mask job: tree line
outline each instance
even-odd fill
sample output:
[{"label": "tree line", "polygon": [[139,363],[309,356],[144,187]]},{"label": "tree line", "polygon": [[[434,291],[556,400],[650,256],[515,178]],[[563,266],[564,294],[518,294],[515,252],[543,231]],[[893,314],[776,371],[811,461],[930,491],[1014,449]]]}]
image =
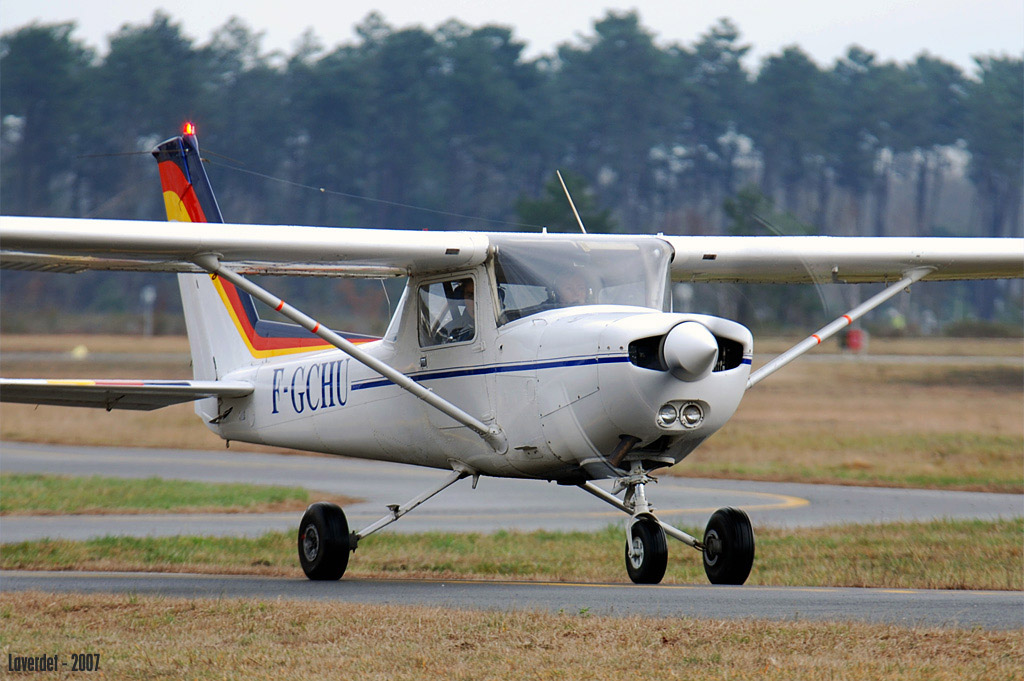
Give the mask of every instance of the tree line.
[{"label": "tree line", "polygon": [[[555,168],[569,172],[571,188],[585,197],[599,230],[699,234],[782,232],[857,235],[1020,236],[1024,147],[1024,62],[1019,56],[978,58],[972,74],[927,53],[906,64],[887,62],[854,45],[832,65],[821,67],[798,47],[789,47],[749,69],[739,28],[723,18],[691,45],[659,45],[635,12],[607,14],[583,37],[559,46],[555,53],[528,60],[511,29],[499,26],[472,27],[452,20],[434,29],[392,27],[376,12],[357,25],[357,41],[327,49],[308,31],[290,54],[263,52],[258,35],[237,18],[227,21],[205,44],[195,44],[169,15],[157,11],[147,25],[125,25],[111,36],[104,55],[74,38],[74,24],[30,25],[0,36],[0,198],[4,214],[161,219],[164,212],[154,162],[143,153],[194,119],[224,215],[228,221],[402,228],[515,230],[576,229],[572,213],[549,206]],[[997,298],[1011,289],[995,287],[982,314],[998,314]]]}]

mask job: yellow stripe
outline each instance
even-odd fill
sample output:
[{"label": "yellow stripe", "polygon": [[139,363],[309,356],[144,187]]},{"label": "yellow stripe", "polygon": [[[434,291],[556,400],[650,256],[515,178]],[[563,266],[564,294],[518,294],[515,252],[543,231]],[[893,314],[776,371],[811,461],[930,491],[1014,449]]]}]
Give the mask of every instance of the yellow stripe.
[{"label": "yellow stripe", "polygon": [[183,202],[178,194],[173,191],[164,191],[163,194],[168,220],[172,221],[191,222],[191,219]]}]

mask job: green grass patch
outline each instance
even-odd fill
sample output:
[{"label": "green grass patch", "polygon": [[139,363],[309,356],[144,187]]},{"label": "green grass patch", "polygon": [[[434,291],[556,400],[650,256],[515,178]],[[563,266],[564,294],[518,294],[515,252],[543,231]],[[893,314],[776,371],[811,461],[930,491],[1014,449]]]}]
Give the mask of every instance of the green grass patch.
[{"label": "green grass patch", "polygon": [[874,470],[868,465],[856,460],[849,463],[830,466],[802,465],[776,461],[764,463],[701,462],[690,465],[683,463],[670,474],[693,478],[699,477],[779,482],[789,481],[807,483],[909,488],[978,491],[996,493],[1024,493],[1024,482],[1021,475],[1008,480],[995,474],[971,472],[909,472]]},{"label": "green grass patch", "polygon": [[156,478],[132,479],[93,476],[81,477],[35,474],[0,474],[0,514],[56,514],[164,512],[292,510],[302,508],[311,503],[310,491],[302,488],[228,483],[207,483]]},{"label": "green grass patch", "polygon": [[[765,530],[757,533],[757,555],[748,584],[787,586],[862,586],[899,588],[986,589],[1024,590],[1024,519],[992,521],[942,521],[877,525],[856,525],[806,530]],[[619,526],[596,532],[500,532],[493,534],[377,534],[363,542],[349,563],[348,577],[504,579],[624,583],[624,535]],[[299,575],[294,533],[272,533],[256,538],[107,538],[80,542],[47,540],[4,545],[0,563],[4,569],[77,569],[179,571],[243,574]],[[673,541],[665,583],[706,583],[706,578],[697,552]]]}]

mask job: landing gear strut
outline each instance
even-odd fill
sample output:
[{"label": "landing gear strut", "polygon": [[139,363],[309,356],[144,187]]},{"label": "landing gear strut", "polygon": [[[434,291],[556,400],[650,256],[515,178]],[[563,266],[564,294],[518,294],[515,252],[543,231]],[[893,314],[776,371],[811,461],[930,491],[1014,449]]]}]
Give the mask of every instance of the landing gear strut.
[{"label": "landing gear strut", "polygon": [[360,540],[397,520],[427,500],[461,479],[472,475],[474,490],[479,476],[476,472],[460,464],[456,464],[456,469],[436,487],[423,493],[402,505],[388,505],[389,513],[377,521],[360,531],[350,533],[345,515],[341,508],[334,504],[323,502],[314,503],[306,511],[301,521],[298,534],[298,554],[303,571],[310,580],[339,580],[347,568],[350,553],[355,550]]},{"label": "landing gear strut", "polygon": [[[746,513],[736,508],[722,508],[713,514],[706,528],[703,542],[657,518],[647,500],[645,492],[645,484],[657,481],[646,473],[639,461],[633,461],[630,475],[616,479],[612,494],[589,482],[581,483],[579,487],[631,516],[627,523],[626,566],[630,579],[636,584],[657,584],[662,580],[667,566],[667,547],[666,534],[702,552],[706,575],[712,584],[743,584],[750,573],[754,556],[754,539],[751,524]],[[622,501],[614,495],[623,489],[627,490]]]}]

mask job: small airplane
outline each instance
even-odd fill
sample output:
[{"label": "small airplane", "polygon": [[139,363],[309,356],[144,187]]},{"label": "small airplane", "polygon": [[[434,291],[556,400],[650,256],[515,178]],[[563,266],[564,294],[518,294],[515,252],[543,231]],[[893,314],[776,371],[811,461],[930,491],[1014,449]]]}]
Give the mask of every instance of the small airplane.
[{"label": "small airplane", "polygon": [[[78,380],[0,379],[0,400],[23,403],[146,410],[194,400],[196,412],[216,435],[232,440],[450,470],[445,480],[353,533],[341,508],[330,503],[313,503],[301,518],[297,539],[299,562],[311,580],[339,580],[357,544],[461,479],[491,476],[545,480],[578,487],[626,513],[625,566],[633,583],[659,584],[667,568],[667,535],[701,552],[707,577],[714,584],[743,584],[750,573],[756,548],[750,520],[742,510],[726,507],[713,513],[700,540],[658,519],[645,491],[654,470],[678,463],[730,420],[746,390],[918,281],[1023,277],[1024,239],[948,238],[754,237],[439,232],[224,224],[191,126],[155,148],[168,218],[175,226],[163,222],[0,217],[0,267],[41,271],[124,270],[178,272],[195,380]],[[748,328],[724,318],[671,311],[671,283],[676,282],[884,282],[887,287],[752,373],[753,339]],[[409,278],[390,324],[381,338],[335,332],[251,280],[253,274]],[[262,318],[257,301],[285,316],[291,324]],[[612,480],[610,493],[593,481]]]}]

